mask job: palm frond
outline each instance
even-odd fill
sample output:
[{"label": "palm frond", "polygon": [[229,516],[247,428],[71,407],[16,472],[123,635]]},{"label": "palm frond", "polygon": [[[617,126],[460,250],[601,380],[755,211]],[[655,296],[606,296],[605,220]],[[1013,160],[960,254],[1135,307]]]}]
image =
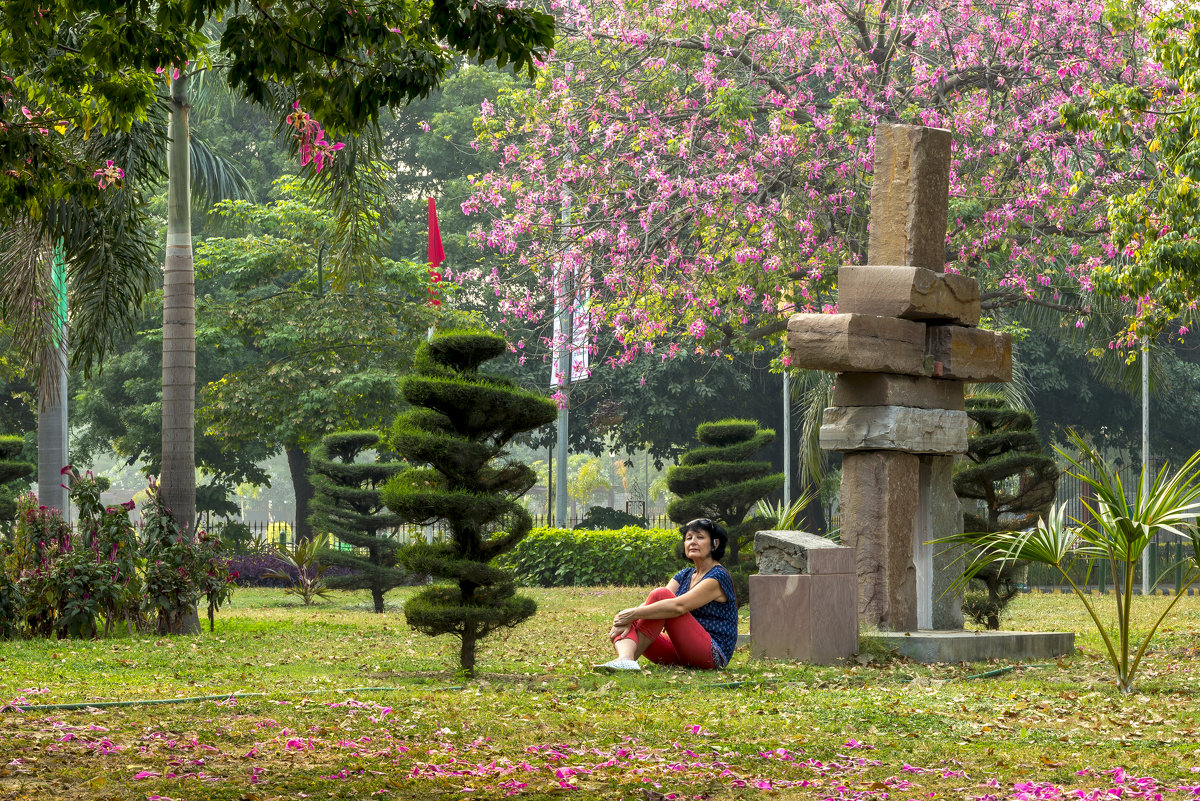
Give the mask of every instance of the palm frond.
[{"label": "palm frond", "polygon": [[800,393],[802,412],[802,423],[800,441],[800,453],[801,479],[803,483],[821,484],[828,464],[828,453],[820,447],[819,434],[825,408],[832,405],[834,375],[828,372],[807,370],[801,372],[798,378],[792,382],[793,391]]},{"label": "palm frond", "polygon": [[189,140],[189,151],[192,194],[206,209],[223,200],[254,200],[252,187],[235,163],[213,152],[204,140],[194,135]]}]

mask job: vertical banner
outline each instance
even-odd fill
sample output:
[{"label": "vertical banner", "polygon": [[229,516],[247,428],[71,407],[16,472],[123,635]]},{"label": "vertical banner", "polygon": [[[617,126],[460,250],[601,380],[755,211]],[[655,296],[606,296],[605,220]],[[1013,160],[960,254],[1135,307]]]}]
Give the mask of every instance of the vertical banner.
[{"label": "vertical banner", "polygon": [[[556,291],[556,311],[553,321],[552,344],[552,363],[551,388],[560,388],[564,385],[563,348],[567,348],[570,361],[570,372],[569,383],[577,383],[590,377],[588,341],[588,314],[590,302],[590,289],[586,267],[574,269],[564,260],[562,267],[562,275],[567,277]],[[564,325],[570,327],[570,338],[564,333]]]},{"label": "vertical banner", "polygon": [[441,306],[441,301],[437,286],[442,280],[440,269],[445,257],[438,224],[435,199],[429,197],[428,202],[428,258],[430,282],[429,291],[429,304],[433,306]]}]

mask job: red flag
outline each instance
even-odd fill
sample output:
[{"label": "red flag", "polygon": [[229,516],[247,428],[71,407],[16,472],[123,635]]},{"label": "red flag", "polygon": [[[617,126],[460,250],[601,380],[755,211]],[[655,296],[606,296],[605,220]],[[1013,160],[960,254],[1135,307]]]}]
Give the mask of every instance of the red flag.
[{"label": "red flag", "polygon": [[434,306],[440,306],[441,302],[435,285],[441,281],[442,277],[438,269],[445,258],[437,219],[435,198],[428,198],[428,259],[431,284],[429,289],[430,297],[430,304]]},{"label": "red flag", "polygon": [[429,197],[428,204],[428,260],[431,269],[436,271],[445,258],[438,224],[435,199]]}]

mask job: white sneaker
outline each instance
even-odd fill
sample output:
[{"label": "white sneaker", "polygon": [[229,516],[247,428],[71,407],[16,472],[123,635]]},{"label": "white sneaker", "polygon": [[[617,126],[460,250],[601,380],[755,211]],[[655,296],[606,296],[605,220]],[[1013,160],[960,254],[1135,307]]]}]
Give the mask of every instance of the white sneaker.
[{"label": "white sneaker", "polygon": [[614,673],[630,671],[642,672],[641,668],[635,660],[615,659],[606,663],[595,665],[593,669],[595,672],[610,673]]}]

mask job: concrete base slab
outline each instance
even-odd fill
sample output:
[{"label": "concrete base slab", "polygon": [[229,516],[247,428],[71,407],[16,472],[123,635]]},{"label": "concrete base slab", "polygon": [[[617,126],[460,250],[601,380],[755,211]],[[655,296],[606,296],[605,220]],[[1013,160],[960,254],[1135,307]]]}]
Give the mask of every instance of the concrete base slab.
[{"label": "concrete base slab", "polygon": [[917,662],[926,663],[980,662],[995,659],[1018,661],[1050,658],[1074,652],[1074,633],[1066,632],[959,631],[918,630],[909,632],[867,632],[863,636],[877,640],[889,648]]}]

